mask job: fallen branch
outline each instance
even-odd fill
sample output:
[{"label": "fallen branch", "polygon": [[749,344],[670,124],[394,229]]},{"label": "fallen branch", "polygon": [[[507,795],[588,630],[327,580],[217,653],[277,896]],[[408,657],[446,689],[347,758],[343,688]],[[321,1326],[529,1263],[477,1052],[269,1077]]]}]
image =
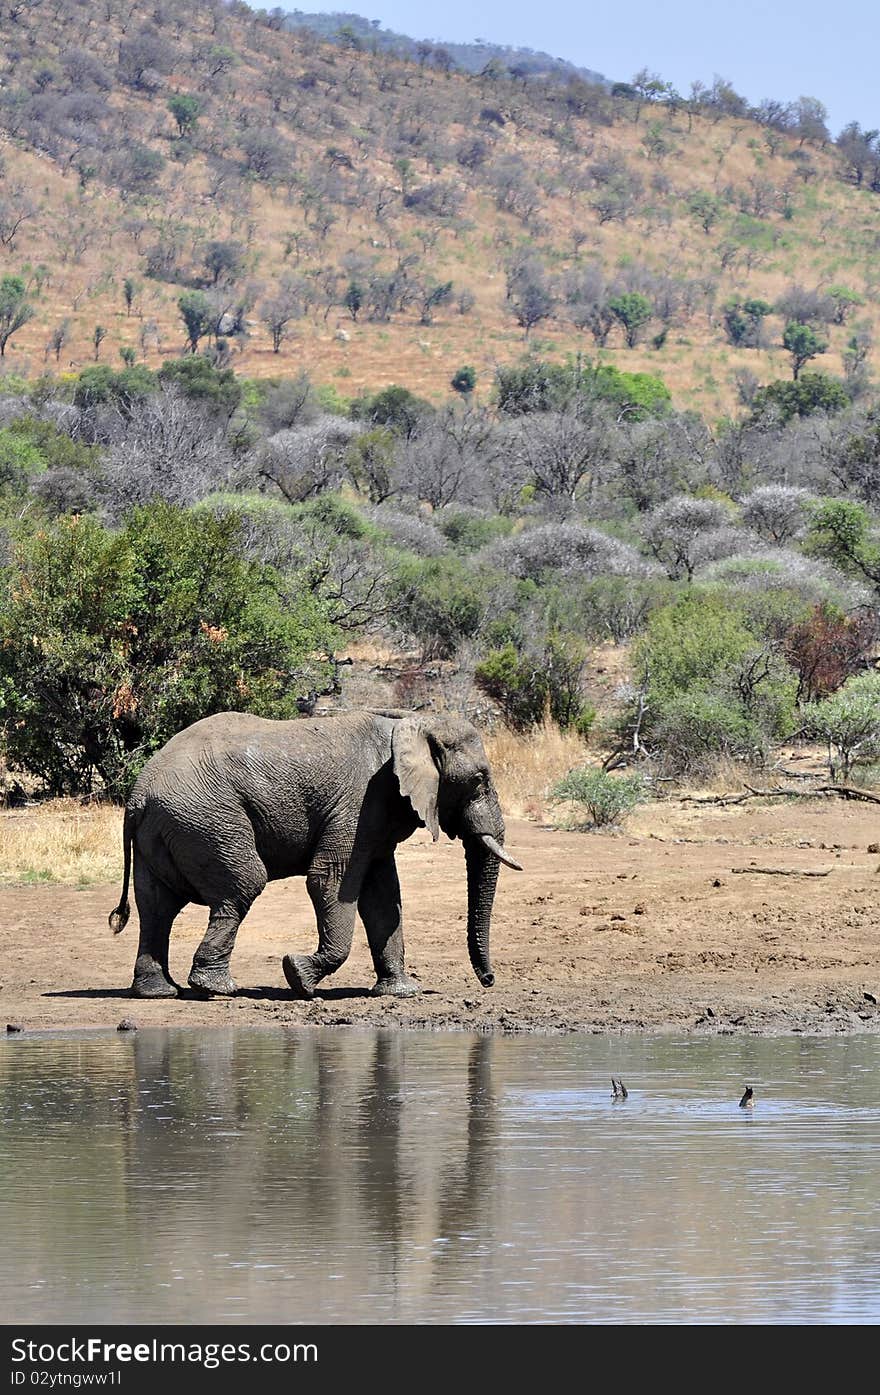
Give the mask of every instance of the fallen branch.
[{"label": "fallen branch", "polygon": [[820,784],[811,789],[801,788],[758,789],[745,785],[746,793],[734,795],[698,796],[680,796],[678,802],[720,806],[737,805],[752,799],[793,798],[806,798],[816,795],[831,795],[846,799],[880,804],[880,796],[852,786],[837,784]]},{"label": "fallen branch", "polygon": [[843,798],[880,804],[880,796],[856,787],[838,784],[825,784],[817,787],[817,792],[833,794]]},{"label": "fallen branch", "polygon": [[786,876],[821,877],[827,877],[832,869],[818,870],[785,869],[751,866],[749,867],[736,867],[731,869],[732,874],[756,874]]}]

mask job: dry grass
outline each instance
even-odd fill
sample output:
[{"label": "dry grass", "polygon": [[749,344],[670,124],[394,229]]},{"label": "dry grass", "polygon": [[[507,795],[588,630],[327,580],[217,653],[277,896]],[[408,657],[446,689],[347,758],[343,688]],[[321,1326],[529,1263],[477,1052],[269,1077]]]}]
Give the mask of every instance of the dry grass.
[{"label": "dry grass", "polygon": [[525,735],[502,728],[483,739],[504,812],[512,817],[543,819],[550,787],[570,769],[585,762],[586,750],[583,740],[574,734],[562,731],[553,722],[547,722]]},{"label": "dry grass", "polygon": [[121,810],[103,805],[83,806],[72,800],[54,800],[29,809],[0,813],[0,883],[13,884],[56,883],[76,886],[121,880],[122,866]]}]

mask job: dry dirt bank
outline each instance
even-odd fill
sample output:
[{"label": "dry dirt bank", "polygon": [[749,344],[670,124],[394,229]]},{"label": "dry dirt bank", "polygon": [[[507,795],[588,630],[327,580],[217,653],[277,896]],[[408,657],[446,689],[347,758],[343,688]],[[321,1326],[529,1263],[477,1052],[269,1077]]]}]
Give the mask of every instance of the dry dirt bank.
[{"label": "dry dirt bank", "polygon": [[[232,966],[241,993],[232,1000],[136,1002],[127,997],[137,938],[136,915],[123,936],[111,936],[106,916],[117,900],[118,887],[0,887],[0,1022],[22,1023],[25,1029],[112,1026],[128,1015],[141,1025],[375,1024],[502,1031],[847,1032],[880,1030],[880,856],[866,850],[880,835],[880,809],[816,801],[712,810],[665,805],[642,810],[625,835],[560,833],[511,819],[506,842],[527,867],[521,875],[502,870],[493,931],[494,990],[482,991],[470,970],[465,947],[465,890],[461,847],[419,836],[400,848],[409,965],[426,989],[416,1000],[370,999],[364,992],[373,979],[365,938],[359,925],[350,959],[311,1005],[291,1001],[279,965],[283,952],[315,947],[310,908],[301,880],[270,886],[242,927]],[[172,941],[172,971],[183,983],[206,916],[193,906],[180,917]],[[827,876],[766,875],[756,867]]]}]

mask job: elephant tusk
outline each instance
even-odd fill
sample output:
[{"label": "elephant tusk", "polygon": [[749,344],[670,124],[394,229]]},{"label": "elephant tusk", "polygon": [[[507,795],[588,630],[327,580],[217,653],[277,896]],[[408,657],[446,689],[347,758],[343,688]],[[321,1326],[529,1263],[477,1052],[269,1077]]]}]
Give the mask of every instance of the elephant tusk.
[{"label": "elephant tusk", "polygon": [[505,852],[504,848],[493,838],[487,834],[478,834],[478,838],[486,848],[504,864],[514,870],[523,870],[522,866]]}]

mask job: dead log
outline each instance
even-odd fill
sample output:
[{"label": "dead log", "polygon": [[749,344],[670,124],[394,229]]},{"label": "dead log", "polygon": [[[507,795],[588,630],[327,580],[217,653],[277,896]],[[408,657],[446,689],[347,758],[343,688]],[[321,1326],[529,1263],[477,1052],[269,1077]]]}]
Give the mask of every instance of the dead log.
[{"label": "dead log", "polygon": [[737,795],[695,796],[680,796],[678,802],[720,806],[737,805],[752,799],[795,798],[803,799],[818,795],[830,795],[845,799],[880,804],[880,795],[859,788],[841,784],[826,784],[817,785],[811,789],[799,788],[759,789],[746,785],[746,793]]},{"label": "dead log", "polygon": [[818,870],[785,869],[754,866],[747,867],[735,867],[730,870],[734,874],[753,874],[806,877],[827,877],[832,869]]}]

